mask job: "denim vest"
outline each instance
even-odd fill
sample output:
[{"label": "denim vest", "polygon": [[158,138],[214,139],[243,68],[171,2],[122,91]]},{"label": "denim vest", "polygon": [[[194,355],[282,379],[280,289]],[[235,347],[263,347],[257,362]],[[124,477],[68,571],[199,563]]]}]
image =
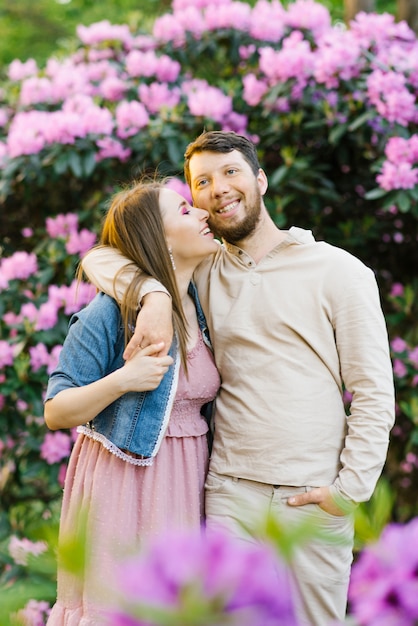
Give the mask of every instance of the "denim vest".
[{"label": "denim vest", "polygon": [[[83,426],[78,426],[77,431],[100,442],[113,454],[134,465],[151,465],[163,439],[168,423],[177,387],[180,364],[180,357],[175,338],[169,352],[175,361],[155,390],[144,392],[128,392],[105,408],[90,422]],[[107,295],[99,293],[86,308],[71,317],[69,324],[69,330],[61,351],[57,367],[51,374],[46,392],[45,401],[53,397],[60,391],[67,388],[83,386],[103,377],[123,366],[124,332],[119,306],[115,300]],[[190,283],[189,294],[193,297],[196,307],[198,321],[205,343],[211,347],[205,318],[199,302],[194,284]]]}]

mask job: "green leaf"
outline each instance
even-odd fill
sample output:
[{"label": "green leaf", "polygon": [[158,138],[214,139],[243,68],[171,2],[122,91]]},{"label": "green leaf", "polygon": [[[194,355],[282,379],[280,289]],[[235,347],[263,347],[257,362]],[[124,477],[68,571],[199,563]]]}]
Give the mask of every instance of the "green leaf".
[{"label": "green leaf", "polygon": [[284,165],[274,171],[270,177],[270,185],[273,187],[279,186],[286,176],[287,174],[290,170],[291,169]]},{"label": "green leaf", "polygon": [[69,159],[68,160],[70,168],[75,176],[78,178],[82,178],[83,174],[83,170],[82,161],[80,155],[76,152],[71,151],[69,155]]},{"label": "green leaf", "polygon": [[395,498],[394,492],[392,491],[388,482],[381,478],[377,485],[374,493],[370,501],[365,503],[360,504],[355,513],[355,529],[356,549],[360,549],[370,543],[378,540],[386,524],[390,521],[392,509]]},{"label": "green leaf", "polygon": [[330,132],[328,137],[331,144],[334,145],[338,144],[340,140],[345,134],[346,133],[348,128],[348,124],[342,124],[333,128]]},{"label": "green leaf", "polygon": [[368,121],[372,119],[376,116],[376,113],[372,110],[368,110],[370,111],[367,111],[361,115],[348,126],[348,130],[351,132],[357,129]]},{"label": "green leaf", "polygon": [[364,196],[366,200],[372,200],[379,199],[386,195],[388,192],[382,188],[379,187],[367,192]]},{"label": "green leaf", "polygon": [[68,155],[66,152],[62,152],[53,162],[53,168],[54,172],[58,175],[61,175],[66,172],[69,166],[69,162]]},{"label": "green leaf", "polygon": [[407,213],[409,210],[411,206],[411,199],[409,195],[406,191],[400,191],[395,201],[397,205],[399,210],[403,213]]},{"label": "green leaf", "polygon": [[82,168],[85,176],[88,177],[92,174],[97,164],[96,160],[95,158],[96,154],[93,150],[89,152],[85,153],[83,157],[82,158]]}]

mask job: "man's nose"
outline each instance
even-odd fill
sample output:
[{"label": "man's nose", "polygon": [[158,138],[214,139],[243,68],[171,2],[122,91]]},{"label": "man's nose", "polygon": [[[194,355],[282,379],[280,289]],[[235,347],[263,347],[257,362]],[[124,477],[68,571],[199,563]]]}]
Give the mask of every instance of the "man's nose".
[{"label": "man's nose", "polygon": [[212,193],[216,196],[222,195],[228,191],[229,189],[228,181],[223,177],[214,177],[212,181]]}]

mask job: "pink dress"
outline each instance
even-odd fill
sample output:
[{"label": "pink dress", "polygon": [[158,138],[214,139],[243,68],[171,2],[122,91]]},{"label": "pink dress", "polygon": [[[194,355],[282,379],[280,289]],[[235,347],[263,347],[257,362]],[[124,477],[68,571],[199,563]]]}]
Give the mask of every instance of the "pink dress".
[{"label": "pink dress", "polygon": [[48,626],[92,626],[101,623],[100,607],[106,606],[108,598],[102,595],[114,575],[115,565],[124,555],[131,554],[140,543],[151,535],[167,528],[196,528],[202,524],[204,517],[204,483],[208,464],[207,425],[200,413],[201,406],[216,396],[220,381],[211,353],[200,335],[197,344],[188,354],[188,379],[181,368],[177,391],[167,431],[153,464],[149,466],[136,466],[122,460],[107,450],[99,442],[79,434],[70,458],[64,490],[60,531],[63,536],[77,528],[78,512],[83,508],[87,511],[88,525],[93,529],[89,538],[90,561],[83,582],[59,568],[57,600],[47,622]]}]

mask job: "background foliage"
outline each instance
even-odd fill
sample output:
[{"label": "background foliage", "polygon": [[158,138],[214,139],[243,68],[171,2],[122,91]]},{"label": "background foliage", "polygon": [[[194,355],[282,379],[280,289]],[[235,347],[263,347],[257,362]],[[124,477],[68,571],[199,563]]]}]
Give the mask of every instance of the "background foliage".
[{"label": "background foliage", "polygon": [[[112,23],[125,23],[136,29],[150,30],[154,18],[163,13],[171,7],[171,0],[103,0],[99,2],[92,0],[26,0],[2,0],[0,8],[0,31],[2,35],[0,42],[0,67],[5,66],[15,59],[25,61],[29,58],[34,58],[40,63],[44,63],[52,53],[56,53],[59,47],[63,52],[72,48],[75,29],[78,24],[90,24],[102,20],[104,16]],[[344,20],[344,0],[322,0],[321,4],[327,7],[335,20]],[[396,14],[396,0],[376,0],[376,11],[380,13],[385,12]],[[245,0],[247,4],[254,6],[256,0]],[[283,4],[288,4],[290,0],[286,0]]]},{"label": "background foliage", "polygon": [[[108,196],[122,183],[150,168],[178,177],[178,188],[187,194],[181,175],[185,145],[204,129],[226,128],[249,134],[257,143],[261,160],[269,177],[268,208],[279,227],[299,226],[312,229],[316,237],[349,250],[374,269],[379,283],[391,342],[397,397],[397,420],[379,492],[384,498],[363,508],[358,519],[358,544],[376,537],[388,520],[404,522],[417,515],[418,375],[417,276],[418,161],[416,92],[418,84],[418,45],[414,33],[388,15],[359,16],[348,31],[333,23],[324,4],[300,0],[283,9],[262,0],[254,4],[218,0],[216,9],[205,11],[206,2],[174,1],[174,8],[155,20],[136,13],[132,3],[127,0],[108,19],[95,24],[97,3],[87,3],[90,17],[70,40],[65,30],[52,34],[67,41],[55,54],[40,51],[35,61],[13,62],[6,69],[0,92],[0,248],[0,483],[1,495],[0,530],[1,604],[7,588],[8,610],[16,600],[9,590],[25,588],[30,597],[53,602],[53,554],[62,485],[74,432],[48,433],[42,421],[42,398],[49,372],[54,367],[70,315],[93,297],[87,284],[75,289],[74,276],[79,257],[94,243]],[[66,26],[78,18],[81,0],[64,5]],[[3,21],[24,4],[4,4]],[[33,554],[42,553],[33,568]]]}]

